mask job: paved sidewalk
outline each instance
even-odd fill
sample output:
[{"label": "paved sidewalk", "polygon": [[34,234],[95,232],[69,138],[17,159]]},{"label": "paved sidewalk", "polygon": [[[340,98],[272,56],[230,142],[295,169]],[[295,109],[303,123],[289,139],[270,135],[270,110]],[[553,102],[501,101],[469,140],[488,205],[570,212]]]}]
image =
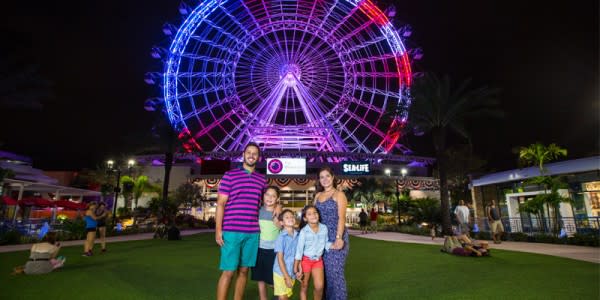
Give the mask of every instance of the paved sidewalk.
[{"label": "paved sidewalk", "polygon": [[[518,242],[504,241],[500,244],[495,244],[489,240],[490,249],[497,249],[542,254],[562,257],[591,262],[600,264],[600,248],[583,246],[537,243]],[[357,237],[380,240],[399,242],[423,244],[436,245],[443,246],[444,239],[439,237],[432,241],[431,237],[406,234],[394,232],[382,232],[363,234],[358,230],[350,230],[349,233]]]},{"label": "paved sidewalk", "polygon": [[[117,242],[140,240],[152,239],[154,234],[155,233],[143,233],[141,234],[134,234],[118,236],[108,237],[106,239],[107,244]],[[0,246],[0,253],[9,252],[28,250],[31,249],[32,244],[21,244],[15,245]],[[209,232],[215,232],[211,229],[196,229],[194,230],[184,230],[180,232],[181,236],[193,235],[193,234]],[[73,240],[71,241],[62,241],[60,242],[62,246],[70,246],[83,245],[85,240]],[[96,244],[99,244],[99,240],[96,238]]]}]

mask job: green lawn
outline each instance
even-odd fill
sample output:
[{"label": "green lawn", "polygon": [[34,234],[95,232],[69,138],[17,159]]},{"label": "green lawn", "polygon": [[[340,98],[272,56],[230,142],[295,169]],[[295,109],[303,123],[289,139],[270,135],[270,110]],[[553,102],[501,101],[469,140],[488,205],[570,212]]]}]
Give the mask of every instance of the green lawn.
[{"label": "green lawn", "polygon": [[[478,298],[517,299],[599,299],[600,267],[596,264],[549,256],[497,250],[492,252],[492,257],[482,258],[458,257],[441,253],[438,246],[395,243],[370,240],[352,237],[350,254],[347,265],[347,276],[350,299],[455,299]],[[67,256],[67,265],[62,269],[50,274],[34,276],[21,275],[15,276],[8,275],[14,266],[25,263],[28,252],[0,253],[0,299],[214,299],[216,283],[219,275],[218,266],[219,253],[212,234],[201,234],[179,241],[151,240],[110,244],[108,253],[87,258],[80,256],[81,247],[68,247],[61,250],[61,254]],[[255,299],[257,294],[256,284],[249,281],[246,291],[246,299]]]}]

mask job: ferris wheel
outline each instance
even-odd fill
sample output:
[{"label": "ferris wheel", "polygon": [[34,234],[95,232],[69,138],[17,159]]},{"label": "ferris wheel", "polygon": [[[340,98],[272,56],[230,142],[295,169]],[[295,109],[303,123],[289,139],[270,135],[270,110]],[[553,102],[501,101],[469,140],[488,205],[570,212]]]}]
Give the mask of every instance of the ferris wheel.
[{"label": "ferris wheel", "polygon": [[[187,134],[197,148],[204,151],[239,151],[250,141],[256,142],[267,150],[298,150],[367,153],[386,153],[397,143],[410,103],[408,92],[412,77],[408,54],[398,32],[380,9],[369,0],[264,1],[236,0],[207,0],[192,8],[180,7],[180,11],[188,16],[175,34],[165,59],[162,83],[164,102],[170,121],[175,128]],[[392,123],[382,121],[382,116],[390,105],[397,107],[398,114]]]}]

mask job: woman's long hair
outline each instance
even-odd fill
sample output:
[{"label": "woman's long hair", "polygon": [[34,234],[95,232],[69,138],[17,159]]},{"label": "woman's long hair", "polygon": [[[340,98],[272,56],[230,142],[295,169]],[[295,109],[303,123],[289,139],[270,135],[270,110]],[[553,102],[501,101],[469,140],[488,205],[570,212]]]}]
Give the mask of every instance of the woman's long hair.
[{"label": "woman's long hair", "polygon": [[317,174],[317,178],[316,182],[315,187],[316,192],[322,192],[324,191],[324,187],[320,184],[320,173],[324,171],[327,171],[332,177],[333,188],[336,189],[337,189],[337,181],[334,173],[330,167],[329,166],[325,166],[321,168]]}]

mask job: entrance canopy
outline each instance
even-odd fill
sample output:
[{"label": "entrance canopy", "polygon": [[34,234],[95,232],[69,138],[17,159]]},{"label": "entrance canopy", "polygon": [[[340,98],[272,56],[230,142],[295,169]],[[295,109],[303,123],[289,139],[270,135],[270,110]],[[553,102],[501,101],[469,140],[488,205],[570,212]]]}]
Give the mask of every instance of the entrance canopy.
[{"label": "entrance canopy", "polygon": [[19,191],[19,195],[17,200],[21,200],[24,191],[27,191],[41,193],[50,193],[55,195],[57,199],[61,199],[58,197],[65,196],[83,197],[86,196],[101,196],[101,192],[64,186],[56,185],[34,182],[12,179],[4,179],[4,183],[8,184],[11,190],[15,190]]}]

